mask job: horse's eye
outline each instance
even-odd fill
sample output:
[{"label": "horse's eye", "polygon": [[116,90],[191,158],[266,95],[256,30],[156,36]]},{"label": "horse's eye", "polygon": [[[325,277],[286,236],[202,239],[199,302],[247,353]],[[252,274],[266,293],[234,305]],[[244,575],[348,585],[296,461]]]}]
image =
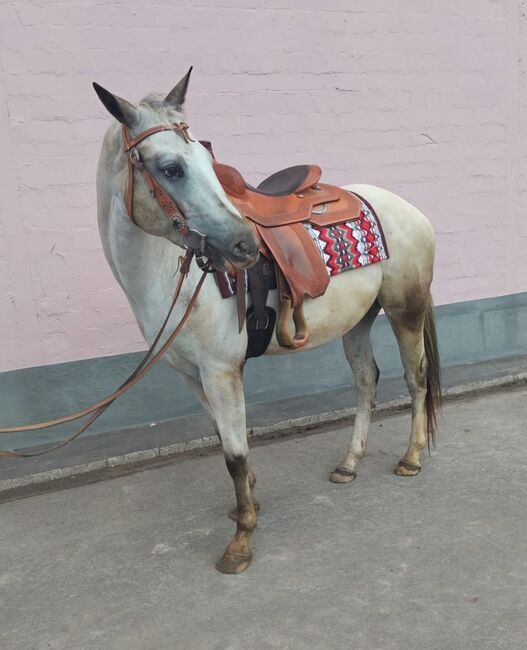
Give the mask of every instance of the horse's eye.
[{"label": "horse's eye", "polygon": [[164,167],[163,172],[167,178],[180,178],[184,176],[184,171],[182,166],[180,165],[172,165],[170,166],[165,168]]}]

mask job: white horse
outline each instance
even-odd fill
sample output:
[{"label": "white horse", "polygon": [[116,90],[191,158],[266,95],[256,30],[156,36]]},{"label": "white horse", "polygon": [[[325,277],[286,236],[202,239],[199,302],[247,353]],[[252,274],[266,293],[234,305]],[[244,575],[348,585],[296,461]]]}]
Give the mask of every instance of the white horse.
[{"label": "white horse", "polygon": [[[354,375],[358,394],[358,408],[348,453],[329,478],[342,484],[354,480],[357,462],[364,454],[379,372],[371,349],[370,329],[381,307],[388,317],[398,342],[413,406],[409,446],[394,472],[401,476],[415,476],[421,469],[420,454],[435,431],[435,410],[440,399],[439,367],[430,286],[432,279],[434,255],[434,235],[429,222],[417,208],[387,190],[368,185],[345,186],[367,199],[381,220],[390,254],[389,260],[333,276],[325,294],[315,300],[305,299],[304,312],[311,332],[307,350],[342,336],[345,353]],[[98,95],[108,110],[122,124],[113,123],[104,139],[97,173],[98,221],[104,251],[113,273],[126,295],[145,340],[150,344],[166,314],[174,292],[175,274],[186,238],[166,217],[150,193],[143,175],[136,172],[132,222],[126,208],[127,163],[121,124],[126,125],[133,137],[154,126],[180,124],[190,71],[165,98],[147,97],[137,107],[95,85]],[[247,343],[247,330],[238,331],[236,299],[222,299],[212,274],[208,276],[183,332],[166,354],[166,359],[190,385],[212,419],[219,436],[236,494],[236,533],[215,567],[225,573],[241,573],[251,561],[251,535],[257,524],[254,474],[249,467],[245,404],[242,379]],[[258,243],[251,225],[235,210],[215,175],[210,154],[200,143],[173,130],[153,133],[136,146],[136,153],[152,176],[177,203],[190,228],[208,236],[206,254],[218,269],[239,270],[255,263]],[[170,324],[175,326],[183,312],[202,272],[194,262]],[[266,354],[287,353],[273,337]],[[268,304],[278,309],[277,291],[271,291]]]}]

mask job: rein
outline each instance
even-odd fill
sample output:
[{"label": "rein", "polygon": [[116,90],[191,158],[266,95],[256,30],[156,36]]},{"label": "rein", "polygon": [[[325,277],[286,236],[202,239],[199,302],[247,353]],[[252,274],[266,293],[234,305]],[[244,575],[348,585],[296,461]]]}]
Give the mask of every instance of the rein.
[{"label": "rein", "polygon": [[75,413],[58,418],[34,424],[0,428],[0,434],[7,434],[39,430],[77,420],[88,415],[92,414],[88,421],[70,437],[46,449],[35,452],[17,452],[9,450],[0,450],[0,457],[30,457],[39,456],[64,446],[73,441],[98,419],[113,402],[127,392],[143,378],[159,361],[172,344],[186,323],[195,304],[206,277],[206,272],[203,272],[181,319],[166,341],[154,355],[154,350],[163,334],[179,297],[184,279],[188,273],[194,252],[189,250],[183,260],[180,270],[180,274],[173,299],[166,317],[152,344],[143,358],[133,372],[117,390],[95,403]]},{"label": "rein", "polygon": [[[137,225],[133,216],[134,168],[142,173],[150,189],[151,196],[155,198],[164,214],[173,224],[177,231],[184,235],[190,236],[185,257],[181,259],[180,273],[173,298],[166,317],[149,349],[138,365],[118,389],[99,401],[77,412],[47,421],[26,425],[0,428],[0,434],[8,434],[39,430],[77,420],[89,415],[89,419],[68,438],[45,449],[34,452],[18,452],[0,449],[0,457],[15,457],[28,458],[42,455],[65,446],[81,435],[108,409],[111,404],[137,384],[159,361],[172,344],[186,323],[196,302],[206,277],[207,273],[211,271],[211,263],[203,259],[206,237],[196,231],[189,229],[185,217],[174,200],[169,196],[144,165],[136,148],[138,144],[151,135],[163,131],[175,131],[181,134],[187,142],[193,141],[187,133],[189,126],[182,122],[171,126],[159,126],[148,129],[133,138],[127,126],[123,127],[124,150],[127,155],[128,165],[128,181],[125,193],[127,211],[132,222]],[[193,257],[203,272],[180,321],[160,349],[154,354],[155,349],[165,331],[181,292],[182,285],[190,269]],[[192,247],[192,235],[197,245]]]}]

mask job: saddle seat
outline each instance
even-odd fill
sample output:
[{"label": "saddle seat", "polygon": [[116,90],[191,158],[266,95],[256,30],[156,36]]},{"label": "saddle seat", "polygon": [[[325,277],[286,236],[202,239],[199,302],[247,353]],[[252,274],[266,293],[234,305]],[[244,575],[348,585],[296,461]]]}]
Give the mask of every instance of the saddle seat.
[{"label": "saddle seat", "polygon": [[[356,195],[339,187],[320,183],[321,169],[315,165],[300,165],[284,169],[271,175],[256,188],[246,183],[241,174],[234,168],[214,160],[213,164],[215,172],[224,190],[241,214],[252,222],[260,238],[262,254],[275,263],[280,305],[276,329],[277,339],[282,346],[293,348],[301,347],[308,342],[308,329],[303,313],[302,305],[305,297],[316,298],[324,294],[329,283],[329,274],[318,248],[305,225],[327,226],[358,218],[361,210],[361,201]],[[270,320],[264,317],[265,300],[255,300],[255,292],[251,290],[251,269],[249,275],[249,288],[252,294],[256,323]],[[289,323],[292,316],[297,333],[292,337],[289,332]],[[256,280],[253,273],[253,284],[261,286],[262,282]],[[257,311],[256,302],[260,305]]]},{"label": "saddle seat", "polygon": [[283,169],[272,174],[263,181],[255,188],[249,185],[250,189],[261,194],[272,196],[284,196],[295,193],[301,192],[316,184],[320,179],[322,172],[321,168],[316,165],[298,165]]},{"label": "saddle seat", "polygon": [[[355,195],[339,187],[320,183],[321,169],[315,165],[303,165],[284,169],[270,176],[256,188],[246,183],[239,171],[233,167],[214,161],[214,169],[223,188],[243,215],[259,226],[269,228],[303,222],[311,222],[316,225],[325,226],[360,216],[361,202]],[[266,190],[276,190],[276,193],[270,193]],[[296,189],[284,193],[292,187]]]}]

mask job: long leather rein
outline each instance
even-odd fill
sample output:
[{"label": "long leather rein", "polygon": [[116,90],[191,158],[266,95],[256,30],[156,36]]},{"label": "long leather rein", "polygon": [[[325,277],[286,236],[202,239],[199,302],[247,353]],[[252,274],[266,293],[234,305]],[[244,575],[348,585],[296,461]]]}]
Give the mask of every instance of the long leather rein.
[{"label": "long leather rein", "polygon": [[[25,458],[43,455],[71,443],[92,425],[106,410],[114,402],[134,386],[156,365],[173,343],[186,323],[196,302],[210,266],[202,261],[202,255],[206,238],[196,233],[201,241],[198,249],[188,247],[185,257],[180,259],[180,272],[173,298],[166,317],[150,347],[138,365],[120,387],[104,398],[85,408],[74,413],[34,424],[0,428],[0,434],[9,434],[39,430],[77,420],[90,415],[89,419],[73,434],[64,440],[42,450],[31,452],[20,452],[0,449],[0,457],[20,457]],[[132,222],[137,225],[133,217],[134,169],[142,173],[150,189],[151,196],[155,198],[165,216],[172,221],[173,225],[183,236],[190,233],[185,217],[173,199],[169,196],[144,165],[135,147],[150,135],[163,131],[175,131],[181,133],[187,142],[191,141],[187,131],[189,127],[182,122],[171,126],[159,126],[144,131],[133,138],[128,128],[123,126],[124,149],[128,160],[128,174],[125,198],[128,214]],[[191,263],[195,256],[203,272],[182,317],[168,338],[158,351],[153,353],[165,331],[179,297],[183,283],[189,272]]]}]

